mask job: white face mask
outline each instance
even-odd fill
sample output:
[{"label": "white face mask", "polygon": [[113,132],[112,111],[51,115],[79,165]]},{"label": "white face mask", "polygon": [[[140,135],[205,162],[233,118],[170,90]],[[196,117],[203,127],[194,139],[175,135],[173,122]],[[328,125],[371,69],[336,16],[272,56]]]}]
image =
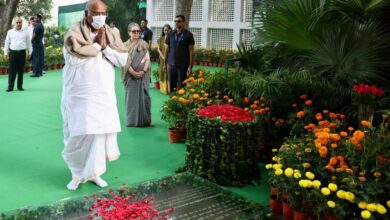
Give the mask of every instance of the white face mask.
[{"label": "white face mask", "polygon": [[92,16],[93,20],[91,24],[95,29],[99,29],[104,26],[106,18],[106,16],[102,15],[98,16]]}]

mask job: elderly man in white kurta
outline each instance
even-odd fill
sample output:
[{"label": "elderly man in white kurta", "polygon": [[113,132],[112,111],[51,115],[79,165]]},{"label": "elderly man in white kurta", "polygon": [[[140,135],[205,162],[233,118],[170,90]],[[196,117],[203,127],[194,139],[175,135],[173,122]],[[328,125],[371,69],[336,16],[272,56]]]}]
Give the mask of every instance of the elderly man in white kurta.
[{"label": "elderly man in white kurta", "polygon": [[115,76],[114,66],[120,67],[125,65],[127,60],[127,52],[119,36],[109,26],[105,25],[106,6],[102,1],[96,0],[87,2],[88,12],[87,17],[69,30],[65,38],[64,51],[65,65],[63,69],[63,80],[62,109],[64,133],[64,148],[62,155],[72,174],[72,179],[66,187],[70,190],[76,190],[81,182],[91,181],[102,188],[108,185],[100,176],[106,171],[106,160],[116,160],[120,154],[117,143],[117,133],[121,130],[119,117],[117,108],[114,84]]}]

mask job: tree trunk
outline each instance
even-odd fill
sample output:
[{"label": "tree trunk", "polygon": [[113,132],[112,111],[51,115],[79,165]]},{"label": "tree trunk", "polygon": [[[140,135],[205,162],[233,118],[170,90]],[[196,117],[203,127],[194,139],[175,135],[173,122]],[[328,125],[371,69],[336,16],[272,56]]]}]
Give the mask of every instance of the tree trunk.
[{"label": "tree trunk", "polygon": [[1,4],[0,5],[0,44],[3,45],[7,32],[11,27],[12,23],[12,20],[15,15],[17,7],[19,3],[19,0],[6,0],[6,1],[5,5]]},{"label": "tree trunk", "polygon": [[176,9],[175,12],[175,16],[180,14],[185,16],[186,20],[187,29],[189,27],[189,23],[190,19],[191,9],[193,4],[193,0],[175,0]]}]

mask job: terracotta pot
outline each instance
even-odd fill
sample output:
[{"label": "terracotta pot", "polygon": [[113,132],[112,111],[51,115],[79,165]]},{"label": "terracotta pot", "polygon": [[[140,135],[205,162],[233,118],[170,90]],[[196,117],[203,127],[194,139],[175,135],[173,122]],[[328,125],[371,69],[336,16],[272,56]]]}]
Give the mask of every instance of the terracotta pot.
[{"label": "terracotta pot", "polygon": [[328,220],[338,220],[338,218],[332,215],[327,215],[326,218]]},{"label": "terracotta pot", "polygon": [[186,137],[186,132],[184,128],[169,128],[169,141],[173,143],[179,143],[184,141]]},{"label": "terracotta pot", "polygon": [[283,216],[285,220],[293,220],[294,218],[294,211],[290,206],[286,199],[285,198],[282,202],[283,212]]},{"label": "terracotta pot", "polygon": [[2,75],[6,73],[6,69],[1,68],[0,71],[0,75]]},{"label": "terracotta pot", "polygon": [[276,214],[280,214],[284,213],[282,211],[282,201],[277,199],[277,196],[275,195],[271,195],[270,198],[270,207],[273,213]]},{"label": "terracotta pot", "polygon": [[62,69],[62,64],[56,64],[56,69]]},{"label": "terracotta pot", "polygon": [[288,194],[283,192],[282,195],[282,199],[288,199]]},{"label": "terracotta pot", "polygon": [[294,210],[294,220],[308,220],[307,215],[306,217],[305,213],[298,211]]},{"label": "terracotta pot", "polygon": [[155,82],[154,85],[155,90],[156,89],[160,89],[160,83],[159,82]]},{"label": "terracotta pot", "polygon": [[270,194],[273,195],[278,195],[279,191],[278,188],[274,187],[271,187],[270,190]]}]

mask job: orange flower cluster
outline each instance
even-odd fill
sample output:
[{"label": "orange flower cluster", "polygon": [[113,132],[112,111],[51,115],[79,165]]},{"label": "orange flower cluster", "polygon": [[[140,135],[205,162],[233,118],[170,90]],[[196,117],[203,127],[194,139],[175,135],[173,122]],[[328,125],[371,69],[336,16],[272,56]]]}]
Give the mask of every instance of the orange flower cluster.
[{"label": "orange flower cluster", "polygon": [[327,169],[331,171],[332,173],[337,172],[342,172],[344,171],[352,175],[353,171],[348,165],[345,160],[345,157],[341,156],[332,156],[329,160],[328,164],[324,167]]},{"label": "orange flower cluster", "polygon": [[361,151],[363,148],[363,144],[362,146],[361,142],[364,137],[364,132],[359,130],[355,130],[357,131],[354,131],[353,136],[350,138],[349,142],[355,146],[355,150]]}]

